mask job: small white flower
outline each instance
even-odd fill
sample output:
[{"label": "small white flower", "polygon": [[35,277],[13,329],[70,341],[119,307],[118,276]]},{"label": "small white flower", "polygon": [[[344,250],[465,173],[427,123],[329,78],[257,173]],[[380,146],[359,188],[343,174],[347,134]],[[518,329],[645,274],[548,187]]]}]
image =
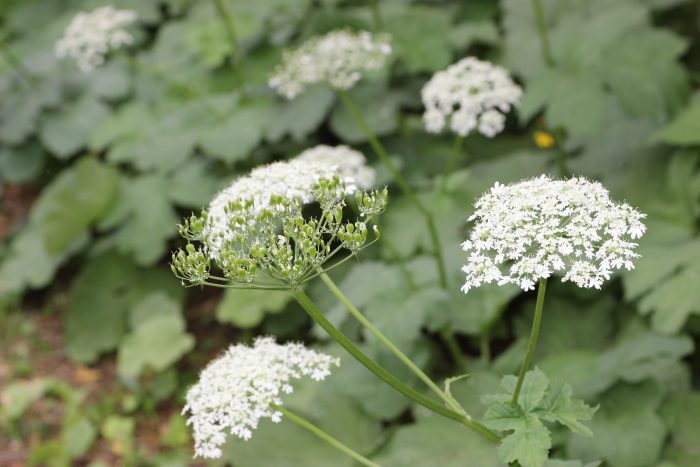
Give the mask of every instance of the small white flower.
[{"label": "small white flower", "polygon": [[517,105],[522,95],[522,89],[512,81],[506,70],[501,67],[474,58],[468,57],[435,74],[423,88],[421,93],[423,102],[426,109],[423,117],[427,132],[438,133],[443,130],[448,120],[450,129],[460,136],[466,136],[475,128],[486,137],[493,137],[504,129],[505,115],[513,106]]},{"label": "small white flower", "polygon": [[209,218],[208,223],[207,246],[213,258],[216,258],[225,240],[231,238],[232,229],[227,208],[232,201],[254,200],[257,212],[270,208],[270,200],[276,196],[306,204],[315,201],[313,188],[319,181],[337,176],[342,180],[345,192],[338,195],[351,195],[359,188],[370,188],[374,182],[375,177],[374,170],[367,166],[364,155],[345,146],[335,147],[320,145],[303,152],[295,158],[288,161],[283,161],[257,167],[248,175],[235,180],[231,185],[215,196],[208,208]]},{"label": "small white flower", "polygon": [[304,91],[307,86],[319,83],[324,83],[336,89],[346,90],[352,87],[361,77],[363,72],[381,68],[391,53],[388,35],[373,35],[368,31],[353,32],[349,30],[337,30],[322,36],[310,39],[298,48],[285,52],[281,63],[276,69],[269,81],[269,86],[290,100]]},{"label": "small white flower", "polygon": [[616,203],[610,199],[608,191],[599,183],[580,178],[554,180],[544,176],[506,186],[497,183],[476,202],[476,212],[469,218],[474,224],[468,240],[462,244],[463,250],[469,252],[467,262],[462,269],[467,278],[461,290],[465,293],[485,283],[496,282],[500,285],[513,283],[525,290],[532,290],[539,279],[550,277],[555,271],[563,273],[562,281],[571,281],[583,288],[600,288],[615,270],[634,268],[633,260],[639,256],[634,251],[638,244],[630,241],[640,237],[646,231],[642,221],[646,216],[625,203]]},{"label": "small white flower", "polygon": [[330,375],[330,367],[339,365],[339,359],[305,348],[302,344],[290,343],[283,345],[277,344],[272,337],[258,337],[251,348],[241,344],[231,346],[223,355],[212,362],[203,370],[197,383],[188,391],[183,414],[190,413],[186,423],[192,426],[195,443],[195,456],[216,458],[222,455],[220,446],[224,444],[229,433],[245,440],[250,439],[260,419],[268,418],[277,423],[281,421],[282,414],[274,409],[270,405],[282,405],[281,394],[293,393],[292,381],[305,377],[319,381]]},{"label": "small white flower", "polygon": [[105,57],[109,51],[133,43],[133,37],[127,32],[122,29],[138,20],[136,12],[129,10],[118,10],[110,6],[105,6],[89,12],[80,12],[73,19],[65,31],[64,36],[55,44],[55,53],[58,58],[69,56],[75,59],[81,71],[87,73],[104,63]]}]

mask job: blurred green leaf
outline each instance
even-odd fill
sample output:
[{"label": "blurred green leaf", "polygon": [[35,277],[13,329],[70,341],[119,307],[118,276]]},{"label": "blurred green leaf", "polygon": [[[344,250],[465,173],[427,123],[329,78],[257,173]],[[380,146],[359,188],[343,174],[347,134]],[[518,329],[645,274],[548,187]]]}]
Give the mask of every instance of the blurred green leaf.
[{"label": "blurred green leaf", "polygon": [[695,145],[700,144],[700,101],[692,104],[677,116],[667,125],[659,130],[652,136],[653,140],[669,144],[684,146],[687,145]]},{"label": "blurred green leaf", "polygon": [[291,294],[284,292],[237,289],[228,289],[219,303],[216,310],[216,317],[219,322],[229,323],[241,328],[253,328],[259,325],[267,314],[274,313],[280,313],[291,300]]}]

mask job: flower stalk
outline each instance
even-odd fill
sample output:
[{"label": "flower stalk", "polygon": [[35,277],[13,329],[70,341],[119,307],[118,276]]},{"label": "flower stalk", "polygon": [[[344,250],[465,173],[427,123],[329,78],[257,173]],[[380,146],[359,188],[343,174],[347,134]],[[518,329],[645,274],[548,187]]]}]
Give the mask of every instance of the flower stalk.
[{"label": "flower stalk", "polygon": [[[396,390],[413,401],[432,411],[445,417],[459,422],[472,429],[487,439],[495,443],[500,442],[500,437],[480,423],[472,419],[464,410],[457,411],[439,404],[430,399],[406,385],[393,375],[366,355],[346,336],[327,319],[309,297],[301,290],[291,290],[292,295],[312,319],[317,323],[337,342],[360,363],[377,376]],[[450,405],[457,405],[456,401],[452,400]]]},{"label": "flower stalk", "polygon": [[512,404],[517,405],[523,382],[526,374],[530,367],[535,351],[542,319],[544,301],[547,283],[547,278],[541,278],[539,281],[534,318],[525,356],[524,360],[520,369],[512,400]]},{"label": "flower stalk", "polygon": [[225,1],[223,0],[213,0],[213,2],[220,18],[231,48],[231,59],[234,76],[238,87],[242,87],[244,83],[241,67],[239,45],[234,23]]},{"label": "flower stalk", "polygon": [[418,210],[424,217],[426,221],[433,246],[433,253],[438,264],[439,279],[442,287],[447,289],[447,281],[446,268],[443,257],[441,245],[433,215],[419,199],[405,178],[392,161],[381,143],[353,102],[346,92],[342,90],[337,91],[344,105],[365,134],[370,145],[381,161],[389,171],[400,188]]},{"label": "flower stalk", "polygon": [[553,67],[555,64],[551,50],[548,34],[544,13],[541,3],[541,0],[532,0],[532,3],[535,16],[536,25],[540,42],[543,57],[545,62],[548,67]]},{"label": "flower stalk", "polygon": [[331,446],[337,449],[363,465],[369,467],[381,467],[380,465],[375,463],[358,453],[328,434],[327,433],[298,415],[279,405],[271,404],[271,408],[282,413],[285,417],[318,437]]}]

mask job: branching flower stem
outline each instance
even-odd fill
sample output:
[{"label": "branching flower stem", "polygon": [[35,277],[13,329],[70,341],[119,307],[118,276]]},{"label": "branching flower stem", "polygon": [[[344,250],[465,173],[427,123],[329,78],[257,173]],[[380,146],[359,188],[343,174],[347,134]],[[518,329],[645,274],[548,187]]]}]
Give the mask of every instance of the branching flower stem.
[{"label": "branching flower stem", "polygon": [[543,10],[541,0],[532,0],[532,3],[535,16],[536,25],[540,41],[543,57],[545,62],[548,67],[552,67],[555,64],[551,50],[547,28]]},{"label": "branching flower stem", "polygon": [[213,2],[220,18],[230,44],[232,49],[231,54],[231,58],[234,76],[238,86],[242,88],[244,82],[241,70],[241,66],[239,49],[239,45],[235,28],[232,17],[224,0],[213,0]]},{"label": "branching flower stem", "polygon": [[380,465],[375,463],[361,455],[325,432],[321,429],[298,415],[279,405],[272,404],[271,408],[282,413],[286,418],[312,433],[333,447],[337,449],[363,465],[369,467],[381,467]]},{"label": "branching flower stem", "polygon": [[373,20],[374,26],[375,31],[378,32],[384,30],[384,23],[379,6],[379,0],[369,0],[370,6],[372,13]]},{"label": "branching flower stem", "polygon": [[[406,385],[393,375],[366,355],[346,336],[331,323],[305,293],[300,290],[292,290],[291,292],[296,301],[300,304],[313,320],[317,323],[335,340],[359,362],[377,376],[405,396],[428,409],[447,418],[457,421],[472,429],[487,439],[495,443],[499,443],[501,439],[498,435],[470,417],[464,410],[457,411],[439,404]],[[451,404],[457,404],[452,399]]]},{"label": "branching flower stem", "polygon": [[[353,102],[346,92],[342,90],[337,91],[344,105],[365,134],[372,148],[382,162],[390,172],[400,188],[423,216],[426,222],[433,247],[433,253],[438,264],[439,281],[441,288],[447,290],[448,286],[446,269],[441,244],[433,215],[427,207],[423,204],[390,158],[383,146]],[[463,358],[453,332],[448,328],[443,328],[440,333],[455,361],[459,366],[463,367]]]},{"label": "branching flower stem", "polygon": [[512,400],[512,404],[517,404],[524,378],[531,364],[535,351],[542,319],[544,300],[546,291],[547,279],[542,277],[539,282],[535,311],[532,328],[527,347],[525,358],[520,369]]}]

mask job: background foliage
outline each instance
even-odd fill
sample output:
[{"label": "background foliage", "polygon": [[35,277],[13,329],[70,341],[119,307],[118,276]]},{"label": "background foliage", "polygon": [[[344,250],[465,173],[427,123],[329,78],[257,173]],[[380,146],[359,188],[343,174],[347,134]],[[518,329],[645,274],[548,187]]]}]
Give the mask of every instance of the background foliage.
[{"label": "background foliage", "polygon": [[[76,12],[106,4],[94,1],[16,0],[1,2],[0,135],[0,306],[3,337],[0,349],[0,461],[66,466],[80,459],[92,465],[187,465],[190,461],[189,434],[179,413],[183,392],[206,361],[230,344],[264,332],[306,341],[343,356],[284,293],[184,290],[170,274],[167,263],[180,216],[201,208],[228,181],[261,163],[291,157],[316,143],[349,144],[365,151],[387,185],[393,182],[376,163],[362,133],[329,89],[315,88],[290,103],[275,98],[265,81],[285,47],[342,26],[374,29],[369,3],[338,0],[228,1],[241,48],[234,52],[212,2],[183,0],[118,0],[114,6],[138,11],[141,22],[129,61],[118,55],[89,76],[53,56],[53,45]],[[543,173],[557,174],[563,160],[571,172],[600,180],[618,197],[650,214],[637,268],[608,284],[601,293],[552,283],[536,363],[550,378],[570,381],[577,396],[600,408],[590,425],[594,439],[564,433],[554,438],[554,467],[591,465],[689,467],[700,465],[700,358],[694,348],[700,334],[700,40],[700,7],[692,0],[543,0],[555,67],[543,60],[530,2],[520,0],[426,1],[380,1],[384,29],[392,34],[395,52],[389,69],[360,82],[350,93],[375,131],[435,213],[447,252],[452,294],[440,290],[423,223],[412,206],[396,192],[381,224],[406,261],[416,286],[408,286],[391,252],[380,244],[334,275],[343,291],[383,331],[433,375],[446,377],[460,372],[436,335],[445,324],[457,331],[470,376],[451,389],[470,412],[483,415],[484,407],[474,394],[497,390],[500,374],[516,372],[527,335],[535,297],[508,288],[486,287],[461,295],[461,244],[474,198],[495,181],[508,182]],[[386,466],[498,466],[495,450],[469,433],[413,407],[346,356],[339,370],[325,383],[301,387],[288,404],[343,441]],[[445,192],[437,190],[451,148],[451,137],[425,134],[421,121],[420,88],[432,73],[469,54],[507,66],[526,90],[521,107],[509,118],[507,132],[492,140],[470,135],[458,168],[448,175]],[[250,442],[231,442],[227,457],[237,466],[344,466],[352,463],[291,423],[264,425]],[[333,322],[364,341],[363,348],[410,381],[410,376],[347,318],[344,308],[319,286],[310,290]],[[237,86],[231,56],[239,56],[244,87]],[[555,138],[553,148],[532,136],[540,130]]]}]

